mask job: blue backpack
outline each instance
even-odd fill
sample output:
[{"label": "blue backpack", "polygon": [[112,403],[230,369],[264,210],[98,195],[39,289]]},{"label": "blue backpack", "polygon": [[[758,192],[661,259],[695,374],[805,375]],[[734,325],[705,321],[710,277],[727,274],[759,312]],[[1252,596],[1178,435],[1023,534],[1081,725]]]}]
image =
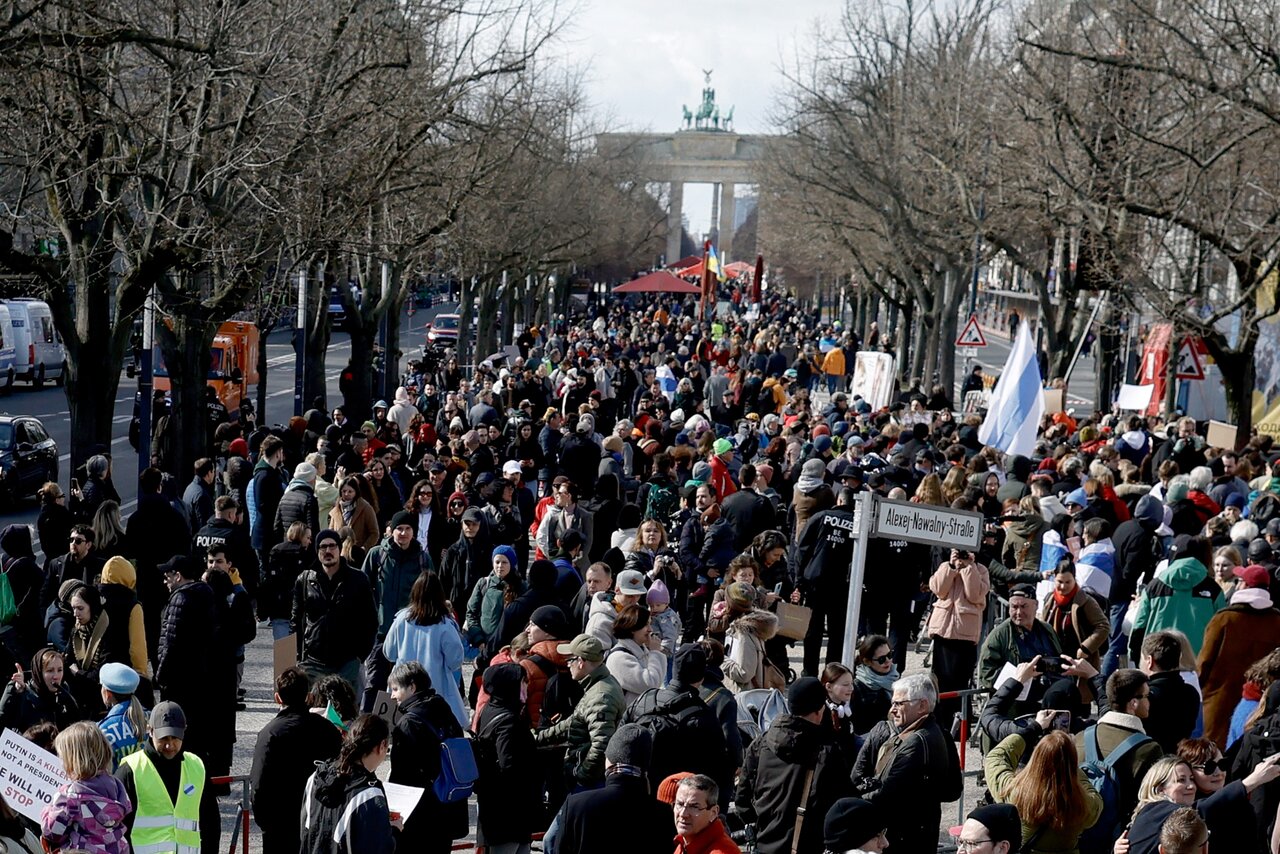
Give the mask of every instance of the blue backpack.
[{"label": "blue backpack", "polygon": [[431,723],[427,722],[428,727],[440,741],[440,752],[441,770],[432,787],[436,798],[442,803],[454,803],[467,800],[472,794],[479,772],[474,752],[470,741],[464,737],[447,738]]},{"label": "blue backpack", "polygon": [[1080,851],[1110,850],[1123,829],[1122,825],[1125,816],[1120,815],[1120,778],[1116,766],[1134,750],[1151,739],[1142,733],[1135,732],[1119,744],[1106,758],[1102,759],[1098,741],[1097,724],[1088,728],[1083,734],[1085,757],[1080,767],[1088,780],[1101,797],[1103,808],[1094,826],[1083,833],[1079,841]]}]

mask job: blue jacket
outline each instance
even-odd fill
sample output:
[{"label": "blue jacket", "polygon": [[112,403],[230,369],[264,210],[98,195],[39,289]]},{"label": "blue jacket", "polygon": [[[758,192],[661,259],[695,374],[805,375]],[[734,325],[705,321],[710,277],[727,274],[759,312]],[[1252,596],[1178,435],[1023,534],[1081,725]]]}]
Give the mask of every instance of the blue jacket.
[{"label": "blue jacket", "polygon": [[114,773],[123,758],[141,749],[142,745],[127,716],[130,702],[126,701],[115,705],[98,725],[106,737],[112,748],[112,773]]}]

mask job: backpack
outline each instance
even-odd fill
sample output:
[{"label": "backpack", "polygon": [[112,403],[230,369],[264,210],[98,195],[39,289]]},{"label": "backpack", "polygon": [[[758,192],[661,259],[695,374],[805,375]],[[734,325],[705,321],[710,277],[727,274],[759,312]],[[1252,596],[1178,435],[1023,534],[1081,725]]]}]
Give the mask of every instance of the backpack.
[{"label": "backpack", "polygon": [[11,566],[16,563],[16,559],[4,560],[3,571],[0,575],[0,625],[9,625],[15,621],[19,613],[19,609],[8,578],[8,573]]},{"label": "backpack", "polygon": [[583,696],[583,689],[580,684],[574,681],[567,671],[563,671],[550,659],[536,653],[528,657],[548,676],[539,713],[539,729],[545,729],[554,723],[553,718],[563,720],[569,717]]},{"label": "backpack", "polygon": [[[650,733],[652,740],[652,756],[649,767],[649,776],[659,780],[679,771],[692,771],[712,775],[720,769],[712,767],[715,757],[707,757],[707,738],[703,728],[709,728],[708,706],[696,695],[684,693],[676,701],[659,705],[656,698],[660,688],[647,689],[630,704],[623,720],[636,723]],[[719,732],[719,723],[715,720],[714,727]]]},{"label": "backpack", "polygon": [[1081,850],[1109,849],[1123,830],[1123,818],[1120,814],[1120,778],[1116,766],[1134,750],[1151,738],[1141,733],[1133,733],[1117,746],[1106,758],[1102,759],[1098,741],[1097,724],[1084,730],[1085,758],[1080,767],[1086,777],[1102,799],[1103,807],[1096,824],[1081,835],[1079,846]]},{"label": "backpack", "polygon": [[441,770],[433,785],[432,789],[437,799],[442,803],[453,803],[469,800],[479,775],[476,757],[469,740],[463,736],[447,738],[434,725],[427,721],[426,725],[440,741],[440,752]]},{"label": "backpack", "polygon": [[647,520],[656,520],[670,533],[672,520],[679,507],[679,497],[674,484],[668,481],[664,483],[652,482],[648,491],[643,518]]}]

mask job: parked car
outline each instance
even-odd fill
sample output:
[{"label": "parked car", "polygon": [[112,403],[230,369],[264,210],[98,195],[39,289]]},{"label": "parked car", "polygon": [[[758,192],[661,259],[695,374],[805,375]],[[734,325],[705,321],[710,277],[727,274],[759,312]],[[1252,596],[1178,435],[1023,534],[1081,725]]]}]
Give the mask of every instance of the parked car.
[{"label": "parked car", "polygon": [[434,319],[426,324],[426,347],[439,349],[456,346],[458,341],[460,321],[460,314],[438,314]]},{"label": "parked car", "polygon": [[33,416],[0,414],[0,498],[10,501],[35,494],[46,481],[58,481],[59,456],[57,446],[39,419]]},{"label": "parked car", "polygon": [[46,380],[52,379],[60,388],[64,383],[65,371],[65,350],[54,326],[51,310],[45,302],[31,298],[19,298],[4,301],[9,313],[14,336],[14,378],[31,382],[34,388],[40,389]]}]

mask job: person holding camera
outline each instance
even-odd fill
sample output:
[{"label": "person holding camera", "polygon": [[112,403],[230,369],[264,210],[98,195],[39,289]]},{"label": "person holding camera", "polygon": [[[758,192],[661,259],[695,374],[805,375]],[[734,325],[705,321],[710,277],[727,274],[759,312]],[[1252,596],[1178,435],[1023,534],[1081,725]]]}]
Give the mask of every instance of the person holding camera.
[{"label": "person holding camera", "polygon": [[983,642],[978,665],[978,684],[982,689],[995,691],[1000,673],[1006,663],[1017,666],[1037,658],[1056,659],[1063,653],[1060,639],[1049,624],[1037,618],[1035,588],[1027,583],[1011,588],[1008,599],[1008,618],[995,625]]},{"label": "person holding camera", "polygon": [[1022,828],[1022,850],[1029,852],[1077,851],[1080,835],[1099,821],[1104,802],[1080,767],[1079,757],[1070,735],[1055,725],[1061,716],[1055,710],[1044,710],[1040,714],[1051,728],[1036,744],[1025,767],[1018,768],[1029,743],[1019,734],[1011,734],[985,755],[984,768],[992,797],[998,802],[1011,804],[1017,808]]},{"label": "person holding camera", "polygon": [[1085,658],[1096,668],[1101,667],[1101,652],[1106,649],[1110,630],[1108,619],[1097,599],[1077,583],[1074,563],[1067,557],[1058,562],[1054,575],[1054,591],[1044,605],[1041,619],[1052,627],[1058,637],[1060,647],[1074,658]]},{"label": "person holding camera", "polygon": [[982,709],[978,724],[985,739],[984,747],[994,746],[1013,734],[1021,735],[1027,748],[1033,748],[1043,735],[1055,728],[1073,732],[1083,727],[1087,708],[1081,697],[1076,678],[1088,679],[1098,672],[1086,661],[1072,659],[1068,656],[1036,656],[1030,660],[1019,664],[1013,674],[1002,681]]},{"label": "person holding camera", "polygon": [[[972,552],[952,548],[949,560],[941,565],[929,580],[929,588],[937,598],[928,621],[928,631],[932,639],[932,672],[936,678],[938,692],[944,692],[967,688],[972,678],[977,658],[983,616],[990,587],[988,568],[976,562]],[[944,727],[950,727],[952,719],[959,710],[959,701],[948,700],[938,704],[937,718]]]}]

